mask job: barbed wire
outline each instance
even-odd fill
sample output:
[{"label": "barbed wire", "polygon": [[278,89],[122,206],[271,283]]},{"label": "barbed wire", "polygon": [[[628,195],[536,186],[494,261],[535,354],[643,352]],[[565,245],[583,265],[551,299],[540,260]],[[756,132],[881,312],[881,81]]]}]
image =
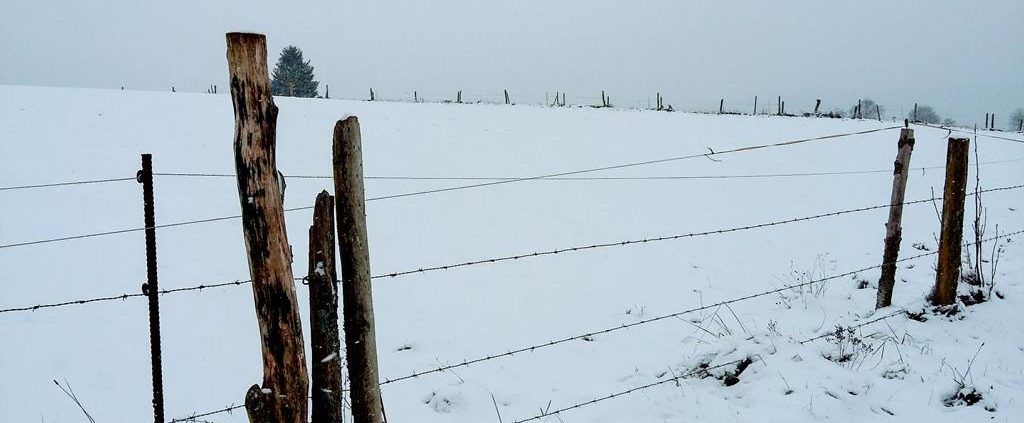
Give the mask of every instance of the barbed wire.
[{"label": "barbed wire", "polygon": [[[884,173],[892,173],[892,169],[872,169],[870,170],[855,170],[810,172],[772,173],[744,174],[705,175],[668,175],[603,177],[599,176],[556,177],[537,179],[541,181],[628,181],[651,180],[693,180],[716,179],[748,179],[852,175]],[[366,180],[401,180],[424,181],[494,181],[513,180],[519,178],[511,176],[412,176],[395,175],[391,176],[365,176]],[[235,174],[193,173],[154,173],[155,176],[206,177],[235,177]],[[315,179],[333,179],[333,176],[321,175],[286,175],[286,178]],[[979,165],[986,165],[1022,161],[1024,158],[1011,159],[980,162]],[[909,171],[922,171],[946,168],[943,165],[908,168]]]},{"label": "barbed wire", "polygon": [[50,183],[14,186],[0,187],[0,191],[21,190],[28,189],[75,185],[81,185],[105,183],[125,181],[135,181],[136,177],[124,177],[122,178],[113,178],[103,179],[87,180],[71,181]]},{"label": "barbed wire", "polygon": [[[528,346],[461,362],[412,373],[404,376],[386,379],[380,383],[381,386],[415,378],[426,375],[443,372],[458,368],[465,367],[482,362],[512,356],[578,340],[634,327],[697,312],[728,305],[793,289],[854,275],[866,271],[881,268],[881,264],[858,269],[835,275],[792,285],[788,285],[778,288],[724,301],[633,322],[600,330],[574,335],[545,343]],[[937,250],[896,260],[895,263],[904,262],[938,254]],[[985,239],[981,242],[986,242],[1023,233],[1024,229],[1004,234]],[[964,245],[974,245],[973,241]]]},{"label": "barbed wire", "polygon": [[[618,247],[637,244],[660,242],[672,240],[729,233],[794,223],[841,215],[891,207],[894,204],[882,204],[794,218],[782,220],[729,228],[673,235],[594,244],[560,248],[544,251],[482,259],[464,262],[375,275],[370,278],[374,279],[387,278],[444,270],[449,270],[464,267],[559,254],[569,252],[573,252],[612,247]],[[977,192],[984,193],[1024,188],[1024,184],[983,190]],[[942,196],[931,198],[903,202],[902,205],[910,205],[941,200]],[[974,195],[973,192],[966,195]]]},{"label": "barbed wire", "polygon": [[[536,420],[581,408],[594,404],[630,394],[639,391],[648,389],[668,383],[677,382],[683,379],[699,374],[707,374],[710,370],[738,364],[743,361],[750,360],[750,357],[743,358],[713,366],[706,367],[699,366],[689,372],[663,380],[647,384],[595,398],[589,400],[553,410],[544,410],[539,414],[526,418],[514,421],[513,423],[523,423]],[[845,327],[849,329],[861,327],[883,320],[900,315],[907,314],[903,309],[894,313],[874,319]],[[831,336],[835,333],[831,332],[801,341],[798,344],[803,345],[813,341]]]},{"label": "barbed wire", "polygon": [[736,365],[748,359],[744,358],[712,366],[705,367],[701,366],[683,374],[655,382],[650,383],[589,400],[553,410],[544,410],[539,414],[526,418],[514,421],[513,423],[523,423],[538,420],[547,417],[558,415],[564,412],[569,411],[612,399],[639,391],[674,382],[699,374],[706,373],[711,370],[733,365]]},{"label": "barbed wire", "polygon": [[1024,140],[1000,136],[974,131],[970,131],[953,128],[940,125],[935,125],[922,122],[911,122],[911,124],[930,128],[943,130],[981,137],[1003,140],[1020,143],[1024,143]]},{"label": "barbed wire", "polygon": [[[0,309],[0,313],[31,311],[42,309],[84,304],[96,302],[119,300],[126,300],[130,298],[143,297],[148,296],[144,293],[124,293],[126,294],[68,301],[62,302],[42,304],[4,309]],[[190,291],[199,291],[210,288],[216,288],[228,286],[236,286],[251,283],[251,280],[236,280],[236,281],[212,284],[206,284],[187,287],[167,289],[160,290],[159,294],[164,295],[174,293]]]},{"label": "barbed wire", "polygon": [[[491,258],[438,266],[421,268],[413,270],[374,275],[370,279],[392,278],[401,276],[487,264],[537,257],[602,248],[627,246],[637,244],[658,242],[702,236],[707,236],[781,225],[883,208],[892,206],[887,204],[859,208],[751,225],[708,231],[666,236],[570,247],[539,252]],[[0,309],[0,313],[23,311],[34,311],[39,309],[122,299],[145,296],[144,294],[134,293],[54,303],[4,309]],[[251,280],[237,280],[232,282],[202,285],[166,290],[160,290],[162,294],[251,283]],[[983,190],[977,193],[984,193],[1024,188],[1024,184]],[[902,206],[941,200],[941,197],[902,202]],[[304,278],[295,278],[297,282]],[[968,196],[975,195],[972,191]]]},{"label": "barbed wire", "polygon": [[190,415],[186,417],[178,418],[172,420],[168,423],[187,423],[194,422],[200,418],[218,414],[225,413],[231,414],[235,410],[240,409],[246,407],[243,405],[236,405],[232,404],[223,408],[207,412],[195,414]]}]

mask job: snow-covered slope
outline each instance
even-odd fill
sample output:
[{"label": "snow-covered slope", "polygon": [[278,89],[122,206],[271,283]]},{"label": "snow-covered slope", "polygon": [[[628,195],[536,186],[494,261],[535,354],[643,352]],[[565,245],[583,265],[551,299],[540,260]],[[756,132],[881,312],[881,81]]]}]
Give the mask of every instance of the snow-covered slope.
[{"label": "snow-covered slope", "polygon": [[[1015,421],[1024,411],[1024,327],[1018,324],[1024,302],[1024,237],[1005,238],[995,286],[1006,298],[971,307],[958,318],[919,322],[899,316],[859,328],[857,334],[872,350],[824,339],[801,345],[796,342],[896,311],[873,312],[875,289],[857,289],[860,281],[877,282],[878,269],[808,286],[383,386],[387,416],[394,422],[483,422],[514,421],[688,373],[700,364],[755,357],[732,387],[715,378],[691,377],[567,411],[559,416],[563,422],[676,421],[957,421]],[[879,264],[887,209],[882,209],[725,234],[589,250],[374,281],[374,293],[382,380],[646,319]],[[721,229],[888,203],[898,130],[707,158],[675,161],[578,176],[712,176],[879,170],[848,174],[748,178],[539,180],[369,202],[367,209],[373,274],[564,247]],[[332,124],[342,115],[358,115],[362,126],[365,172],[369,176],[524,177],[890,126],[892,122],[686,114],[620,110],[279,99],[278,166],[287,175],[329,175]],[[141,152],[153,153],[156,172],[232,173],[232,114],[229,96],[0,86],[0,186],[135,176]],[[85,421],[79,410],[51,381],[66,379],[99,423],[151,420],[148,331],[145,299],[130,299],[0,315],[0,421]],[[169,419],[240,403],[246,388],[261,379],[258,332],[248,285],[166,295],[161,298],[166,405]],[[146,275],[142,232],[0,249],[0,308],[137,292]],[[0,245],[142,226],[141,186],[131,180],[101,184],[0,191]],[[170,288],[249,279],[240,225],[236,219],[161,229],[157,234],[161,287]],[[238,214],[237,194],[233,178],[160,176],[156,181],[157,224]],[[923,199],[942,189],[946,131],[918,127],[907,200]],[[1023,144],[979,137],[983,188],[1022,184]],[[938,222],[931,202],[906,206],[901,258],[935,249]],[[894,304],[919,309],[934,278],[934,255],[900,264]],[[990,235],[1024,229],[1022,189],[985,194]],[[368,179],[368,198],[471,183],[475,181]],[[297,275],[304,275],[309,210],[286,215]],[[331,180],[289,177],[285,207],[309,206]],[[945,407],[943,401],[961,380],[984,393],[984,401],[972,407]],[[856,350],[855,360],[839,364],[824,358],[840,349]],[[202,418],[218,422],[245,422],[244,410]],[[306,288],[296,285],[305,314]]]}]

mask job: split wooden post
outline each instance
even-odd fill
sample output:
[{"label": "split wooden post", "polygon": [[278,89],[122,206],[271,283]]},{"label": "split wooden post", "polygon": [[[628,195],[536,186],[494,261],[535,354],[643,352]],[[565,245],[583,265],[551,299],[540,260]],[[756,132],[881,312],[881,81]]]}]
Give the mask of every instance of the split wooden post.
[{"label": "split wooden post", "polygon": [[333,154],[335,192],[337,197],[337,227],[342,278],[343,317],[350,386],[350,395],[354,423],[382,423],[382,405],[379,386],[371,281],[365,214],[365,203],[361,149],[360,128],[356,117],[349,117],[337,122],[334,129]]},{"label": "split wooden post", "polygon": [[311,423],[339,423],[343,421],[343,390],[338,319],[338,290],[335,257],[334,197],[326,191],[322,191],[316,198],[313,216],[313,222],[309,230],[309,258],[307,280],[309,286],[311,354],[312,371],[311,378]]},{"label": "split wooden post", "polygon": [[882,265],[877,294],[876,309],[887,307],[891,305],[897,267],[896,262],[900,248],[902,228],[901,224],[905,191],[909,174],[909,166],[915,141],[913,129],[905,128],[901,130],[898,145],[898,151],[894,166],[894,173],[888,221],[885,226],[886,232]]},{"label": "split wooden post", "polygon": [[960,277],[961,257],[961,249],[968,168],[970,139],[966,138],[949,138],[948,142],[942,214],[935,288],[930,301],[935,305],[950,305],[955,303],[957,286]]},{"label": "split wooden post", "polygon": [[268,74],[265,35],[249,33],[227,33],[226,38],[231,94],[235,118],[234,150],[238,192],[242,214],[242,224],[260,332],[264,375],[262,385],[253,385],[246,395],[245,404],[251,423],[305,423],[307,416],[308,377],[298,304],[295,293],[290,249],[286,233],[282,199],[276,166],[276,123],[278,110],[273,101]]}]

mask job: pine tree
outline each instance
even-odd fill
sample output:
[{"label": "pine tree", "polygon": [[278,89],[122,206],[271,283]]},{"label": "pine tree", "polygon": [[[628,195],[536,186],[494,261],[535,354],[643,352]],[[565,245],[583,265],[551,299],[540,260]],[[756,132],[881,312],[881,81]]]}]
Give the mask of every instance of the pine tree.
[{"label": "pine tree", "polygon": [[309,61],[304,61],[302,50],[294,46],[287,46],[282,51],[278,61],[272,73],[271,89],[274,96],[307,97],[316,97],[319,82],[314,79],[314,70]]}]

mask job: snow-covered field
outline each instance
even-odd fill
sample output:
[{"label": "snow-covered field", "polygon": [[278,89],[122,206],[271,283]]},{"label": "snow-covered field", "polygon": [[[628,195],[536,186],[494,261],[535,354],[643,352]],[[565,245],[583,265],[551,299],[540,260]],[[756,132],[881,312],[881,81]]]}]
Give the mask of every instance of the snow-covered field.
[{"label": "snow-covered field", "polygon": [[[799,341],[896,311],[873,312],[878,269],[809,286],[383,386],[386,415],[393,422],[498,422],[510,422],[684,374],[706,361],[713,365],[753,356],[753,361],[732,387],[717,379],[689,377],[540,419],[553,422],[798,421],[1018,421],[1024,413],[1024,236],[1005,239],[995,287],[1005,298],[970,307],[959,318],[915,321],[901,315],[857,329],[862,346],[822,339],[800,346]],[[727,234],[575,252],[374,281],[374,296],[382,380],[569,336],[608,328],[881,263],[886,208]],[[703,176],[880,170],[872,173],[755,178],[539,180],[369,202],[367,208],[373,274],[572,246],[727,228],[888,203],[898,129],[864,135],[581,175],[586,177]],[[278,166],[287,175],[330,175],[331,128],[340,116],[352,114],[361,120],[366,176],[524,177],[890,126],[892,122],[686,114],[619,110],[279,99]],[[229,96],[0,86],[0,186],[135,176],[141,153],[153,153],[155,172],[233,173],[232,112]],[[79,409],[52,382],[67,380],[98,423],[151,420],[147,305],[143,297],[0,315],[0,421],[85,422]],[[165,295],[161,298],[165,391],[168,420],[240,403],[246,388],[262,379],[258,330],[248,285]],[[0,308],[137,292],[146,275],[142,231],[100,237],[0,249]],[[141,185],[128,182],[0,191],[0,245],[142,226]],[[157,234],[162,289],[249,279],[239,220],[162,228]],[[156,181],[157,224],[238,214],[234,179],[160,176]],[[906,199],[915,201],[941,192],[943,173],[944,160],[946,131],[919,127]],[[979,137],[983,188],[1010,186],[1024,182],[1023,144]],[[935,249],[939,221],[930,202],[906,207],[901,258]],[[934,255],[900,264],[894,304],[918,310],[934,279]],[[1022,189],[984,194],[990,235],[1024,229]],[[467,184],[475,181],[368,179],[367,198]],[[309,210],[286,215],[297,275],[304,275]],[[289,178],[285,207],[306,207],[331,180]],[[984,401],[971,407],[942,405],[960,380],[984,393]],[[245,422],[244,410],[202,418],[213,422]],[[839,364],[824,358],[840,351],[855,348],[854,360]],[[306,307],[306,289],[298,284],[299,301]]]}]

